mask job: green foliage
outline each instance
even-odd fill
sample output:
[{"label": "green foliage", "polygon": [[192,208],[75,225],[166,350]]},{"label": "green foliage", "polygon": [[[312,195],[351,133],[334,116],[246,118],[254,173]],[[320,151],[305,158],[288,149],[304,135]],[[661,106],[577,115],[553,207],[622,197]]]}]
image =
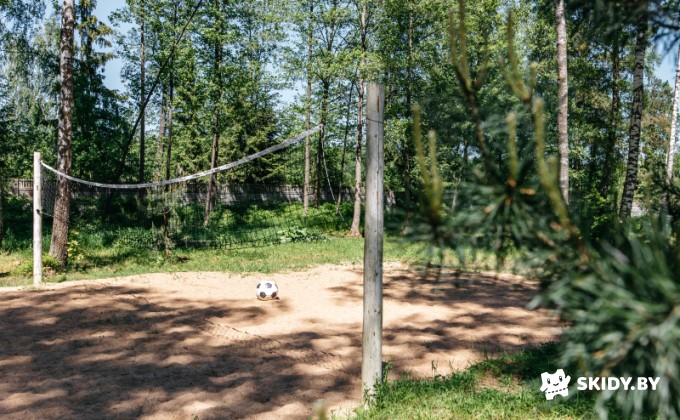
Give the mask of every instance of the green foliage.
[{"label": "green foliage", "polygon": [[106,236],[108,240],[105,242],[109,242],[115,247],[119,249],[138,248],[154,250],[159,251],[164,249],[164,237],[162,227],[158,227],[152,226],[151,228],[137,227],[131,227],[123,228],[109,232]]},{"label": "green foliage", "polygon": [[74,200],[74,211],[71,220],[71,245],[74,249],[69,254],[75,267],[86,264],[82,259],[80,248],[94,249],[112,247],[121,250],[126,249],[171,250],[178,248],[215,248],[226,249],[301,241],[323,240],[328,235],[345,229],[352,210],[352,203],[343,203],[337,213],[335,203],[322,203],[317,207],[311,207],[305,216],[301,203],[272,200],[256,204],[247,198],[249,194],[259,195],[262,191],[246,191],[243,200],[230,205],[218,204],[204,224],[204,204],[200,202],[183,203],[181,197],[186,193],[185,200],[192,195],[185,188],[168,191],[147,192],[142,199],[137,192],[126,194],[117,194],[113,199],[106,194],[85,194]]},{"label": "green foliage", "polygon": [[320,240],[324,238],[323,236],[318,233],[309,231],[305,228],[292,228],[285,230],[278,230],[277,233],[278,237],[280,243],[299,242],[307,242]]},{"label": "green foliage", "polygon": [[[55,258],[48,254],[43,254],[42,259],[43,265],[43,269],[47,272],[55,273],[59,273],[64,272],[64,268],[62,264]],[[14,268],[11,273],[18,276],[27,277],[33,275],[33,263],[32,259],[26,259]]]},{"label": "green foliage", "polygon": [[80,242],[80,232],[75,229],[69,229],[69,239],[67,245],[67,250],[69,258],[68,262],[71,266],[77,270],[83,268],[84,258],[85,257],[83,251],[82,246]]},{"label": "green foliage", "polygon": [[27,199],[10,195],[4,196],[4,225],[6,230],[4,239],[2,245],[2,249],[11,252],[17,251],[30,248],[32,239],[32,229],[31,204]]},{"label": "green foliage", "polygon": [[[506,242],[519,251],[518,260],[531,269],[530,275],[543,281],[545,288],[533,305],[552,308],[567,324],[560,351],[561,362],[577,369],[581,376],[660,377],[658,392],[615,390],[597,394],[598,415],[605,417],[615,406],[626,417],[657,415],[662,418],[680,417],[680,353],[677,346],[680,330],[680,248],[678,223],[672,231],[653,218],[638,229],[620,222],[604,209],[610,203],[594,192],[584,217],[578,222],[563,200],[557,181],[556,160],[552,158],[546,159],[546,141],[544,101],[536,96],[536,64],[529,65],[528,83],[523,80],[511,35],[515,29],[508,19],[508,39],[509,69],[504,70],[509,87],[523,104],[530,124],[517,123],[522,120],[511,111],[506,121],[504,159],[497,161],[485,148],[486,135],[477,136],[483,159],[474,183],[463,182],[459,189],[458,205],[449,210],[443,204],[434,145],[434,134],[430,134],[429,157],[424,150],[418,125],[415,132],[416,148],[424,185],[422,231],[427,233],[433,246],[456,248],[467,239],[495,250],[502,259]],[[464,50],[459,50],[454,62],[462,90],[468,89],[467,103],[474,110],[476,104],[470,75],[466,72],[467,56]],[[527,138],[528,151],[533,149],[533,159],[518,151],[518,138]],[[463,36],[456,33],[453,25],[452,37],[464,46]]]},{"label": "green foliage", "polygon": [[627,391],[605,392],[600,397],[600,411],[604,401],[611,399],[626,413],[633,417],[643,414],[657,413],[661,418],[676,418],[680,413],[680,370],[680,354],[677,343],[680,338],[680,282],[680,250],[652,224],[646,224],[644,232],[638,236],[624,234],[589,251],[589,260],[587,266],[578,271],[574,270],[553,281],[544,293],[534,303],[556,307],[562,317],[573,325],[564,334],[565,345],[562,360],[577,365],[584,374],[594,376],[641,377],[661,377],[657,392],[633,392]]}]

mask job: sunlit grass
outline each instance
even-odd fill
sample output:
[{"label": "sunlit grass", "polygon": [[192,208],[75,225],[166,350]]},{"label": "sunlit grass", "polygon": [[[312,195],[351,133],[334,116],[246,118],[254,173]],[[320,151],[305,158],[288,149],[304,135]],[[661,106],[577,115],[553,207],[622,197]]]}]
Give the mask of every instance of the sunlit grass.
[{"label": "sunlit grass", "polygon": [[[72,267],[62,272],[56,272],[51,268],[46,269],[46,282],[94,278],[100,278],[158,272],[201,271],[217,271],[239,273],[261,272],[266,273],[306,269],[319,264],[357,264],[363,262],[363,238],[354,238],[332,237],[326,240],[309,242],[297,242],[252,248],[225,250],[174,249],[170,257],[166,259],[163,251],[144,249],[102,247],[81,250],[82,256],[76,267]],[[0,286],[15,286],[31,284],[32,267],[30,249],[10,254],[0,254]],[[398,240],[388,240],[385,244],[385,261],[416,261],[421,258],[420,247],[416,244],[405,244]]]},{"label": "sunlit grass", "polygon": [[550,344],[539,348],[531,349],[483,361],[465,370],[446,377],[440,376],[427,380],[417,380],[408,377],[386,382],[379,387],[376,402],[367,408],[360,408],[350,417],[360,419],[468,419],[472,418],[487,419],[534,419],[538,418],[561,419],[585,419],[596,418],[594,395],[580,391],[566,400],[559,396],[549,402],[539,390],[541,385],[540,376],[543,371],[553,371],[557,369],[555,362],[558,358],[556,345]]},{"label": "sunlit grass", "polygon": [[[44,256],[45,282],[61,282],[71,280],[101,278],[160,272],[203,271],[217,271],[235,273],[267,273],[302,270],[321,264],[361,264],[363,260],[363,238],[330,236],[325,239],[307,242],[294,242],[275,245],[230,250],[214,249],[173,249],[169,258],[165,258],[164,251],[126,247],[111,247],[88,245],[93,241],[84,234],[80,234],[79,241],[82,245],[66,270],[60,270],[54,261]],[[0,286],[18,286],[32,284],[32,257],[30,248],[10,253],[0,253]],[[386,262],[398,261],[418,266],[424,266],[429,260],[428,249],[421,244],[403,240],[399,237],[387,236],[384,243],[384,258]],[[497,268],[496,261],[492,253],[468,251],[467,270],[493,270]],[[456,266],[457,261],[452,254],[447,256],[446,263]]]}]

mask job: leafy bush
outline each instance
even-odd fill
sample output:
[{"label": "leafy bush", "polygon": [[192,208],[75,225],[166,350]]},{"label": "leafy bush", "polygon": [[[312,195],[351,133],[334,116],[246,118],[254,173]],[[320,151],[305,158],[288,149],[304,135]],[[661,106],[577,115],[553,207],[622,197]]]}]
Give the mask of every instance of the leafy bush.
[{"label": "leafy bush", "polygon": [[323,236],[316,232],[313,232],[305,228],[294,228],[296,227],[290,229],[277,231],[278,238],[280,243],[297,242],[307,242],[319,240],[323,239]]},{"label": "leafy bush", "polygon": [[[64,267],[55,258],[48,254],[43,254],[42,259],[43,269],[46,274],[64,272]],[[33,263],[32,259],[27,259],[17,266],[12,270],[12,274],[16,275],[27,276],[33,276]]]},{"label": "leafy bush", "polygon": [[148,249],[157,250],[164,249],[165,243],[164,233],[162,227],[157,228],[152,226],[151,228],[123,228],[118,230],[114,233],[115,238],[113,242],[114,247],[121,248],[138,248],[143,247]]}]

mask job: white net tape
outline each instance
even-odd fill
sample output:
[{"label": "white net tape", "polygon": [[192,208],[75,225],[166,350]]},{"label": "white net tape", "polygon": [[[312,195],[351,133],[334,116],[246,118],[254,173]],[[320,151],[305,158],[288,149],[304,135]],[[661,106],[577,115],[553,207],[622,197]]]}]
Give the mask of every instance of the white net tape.
[{"label": "white net tape", "polygon": [[324,125],[319,125],[311,129],[301,133],[296,136],[258,152],[245,157],[236,161],[214,168],[183,177],[171,179],[159,182],[155,182],[132,184],[116,184],[100,183],[79,179],[63,173],[42,162],[41,163],[43,167],[59,176],[71,181],[94,187],[116,189],[140,189],[160,187],[192,180],[207,176],[211,174],[228,170],[261,157],[285,148],[303,139],[308,135],[311,135],[321,130]]}]

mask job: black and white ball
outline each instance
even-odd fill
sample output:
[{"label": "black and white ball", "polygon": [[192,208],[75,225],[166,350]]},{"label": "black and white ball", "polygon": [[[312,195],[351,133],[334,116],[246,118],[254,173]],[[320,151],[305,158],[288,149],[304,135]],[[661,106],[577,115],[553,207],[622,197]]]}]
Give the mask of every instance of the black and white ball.
[{"label": "black and white ball", "polygon": [[275,282],[273,281],[265,281],[258,284],[256,290],[256,295],[259,300],[270,300],[277,299],[279,290]]}]

